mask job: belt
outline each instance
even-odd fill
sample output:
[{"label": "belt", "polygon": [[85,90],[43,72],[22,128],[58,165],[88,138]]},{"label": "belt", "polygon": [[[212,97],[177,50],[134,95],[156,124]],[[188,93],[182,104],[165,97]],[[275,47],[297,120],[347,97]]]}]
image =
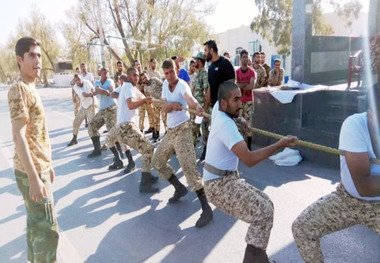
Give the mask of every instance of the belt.
[{"label": "belt", "polygon": [[238,171],[231,171],[225,170],[221,170],[207,163],[204,164],[204,169],[209,172],[216,175],[223,176],[228,176],[236,173]]}]

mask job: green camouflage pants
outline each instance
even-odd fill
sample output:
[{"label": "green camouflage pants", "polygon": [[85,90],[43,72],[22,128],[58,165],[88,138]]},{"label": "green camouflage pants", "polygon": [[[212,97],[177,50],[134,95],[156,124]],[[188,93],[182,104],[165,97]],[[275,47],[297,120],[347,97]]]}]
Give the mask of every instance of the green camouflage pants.
[{"label": "green camouflage pants", "polygon": [[[253,101],[242,102],[242,108],[243,108],[239,113],[240,117],[243,117],[250,125],[252,124],[253,116]],[[245,133],[247,134],[241,134],[244,136],[244,135],[248,137],[252,137],[252,132],[250,129]],[[240,132],[242,133],[242,131]]]},{"label": "green camouflage pants", "polygon": [[81,107],[76,115],[74,120],[73,123],[73,133],[74,135],[78,135],[79,129],[81,124],[86,117],[87,117],[89,122],[91,122],[91,121],[95,115],[95,111],[96,109],[92,106],[88,107],[90,108],[85,109]]},{"label": "green camouflage pants", "polygon": [[40,177],[43,182],[47,192],[47,197],[44,201],[38,202],[32,201],[29,196],[29,181],[27,175],[21,171],[15,170],[16,181],[19,189],[23,196],[27,214],[27,230],[28,260],[34,263],[56,262],[56,258],[59,235],[57,222],[54,207],[54,203],[49,172],[40,174]]},{"label": "green camouflage pants", "polygon": [[300,253],[303,259],[306,263],[322,263],[324,260],[320,245],[320,238],[326,235],[349,227],[358,224],[365,225],[380,235],[380,201],[374,201],[370,202],[357,199],[348,194],[341,183],[339,184],[336,191],[320,199],[304,210],[293,223],[292,229],[294,238]]},{"label": "green camouflage pants", "polygon": [[195,151],[192,138],[192,126],[190,120],[174,128],[168,129],[167,133],[153,155],[152,165],[157,170],[159,175],[162,179],[167,180],[174,174],[174,169],[167,163],[171,155],[175,150],[177,158],[188,183],[193,192],[203,188],[202,182],[202,178],[197,169],[196,162]]},{"label": "green camouflage pants", "polygon": [[106,139],[106,143],[109,148],[115,146],[115,142],[118,141],[138,151],[142,156],[142,171],[150,173],[151,169],[151,165],[154,148],[150,142],[136,126],[134,123],[121,123],[113,128],[107,135]]},{"label": "green camouflage pants", "polygon": [[268,244],[270,234],[273,224],[273,219],[274,209],[273,204],[267,195],[258,189],[240,179],[237,171],[234,175],[224,176],[219,179],[207,181],[204,184],[205,190],[208,200],[221,210],[226,213],[249,224],[250,225],[245,239],[246,243],[265,250]]},{"label": "green camouflage pants", "polygon": [[115,126],[116,120],[116,106],[112,106],[105,109],[99,111],[93,118],[89,124],[88,129],[88,133],[90,137],[93,137],[100,136],[100,134],[98,131],[105,123],[108,130],[113,129],[111,128]]},{"label": "green camouflage pants", "polygon": [[144,104],[139,107],[139,126],[140,130],[144,130],[144,123],[145,117],[145,113],[146,111],[148,115],[149,125],[150,127],[154,127],[153,116],[153,109],[151,104]]}]

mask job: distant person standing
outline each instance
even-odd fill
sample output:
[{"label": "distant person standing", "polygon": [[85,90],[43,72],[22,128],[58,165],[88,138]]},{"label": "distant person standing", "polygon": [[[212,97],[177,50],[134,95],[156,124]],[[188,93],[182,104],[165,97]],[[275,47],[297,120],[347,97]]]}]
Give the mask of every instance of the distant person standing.
[{"label": "distant person standing", "polygon": [[[79,110],[80,106],[80,100],[74,91],[73,87],[72,89],[72,97],[74,105],[74,116],[76,116]],[[81,72],[79,67],[76,67],[76,74],[80,74],[80,72]],[[75,83],[74,84],[75,86]]]},{"label": "distant person standing", "polygon": [[281,60],[277,59],[276,58],[274,62],[274,66],[273,70],[270,71],[269,78],[269,85],[272,86],[278,86],[282,85],[282,83],[284,76],[284,70],[285,69],[281,68]]},{"label": "distant person standing", "polygon": [[114,79],[115,87],[118,87],[120,84],[120,77],[123,73],[124,67],[122,61],[118,60],[120,61],[117,61],[117,71],[114,75]]},{"label": "distant person standing", "polygon": [[58,231],[58,227],[54,205],[52,186],[55,176],[55,172],[51,165],[51,145],[48,132],[46,117],[40,96],[36,90],[35,83],[41,72],[42,62],[40,43],[34,39],[29,37],[23,37],[17,41],[15,49],[17,62],[19,69],[21,78],[8,90],[8,100],[12,129],[13,138],[15,146],[14,165],[15,176],[18,187],[23,196],[27,215],[27,259],[31,262],[56,262],[57,258],[57,249],[59,237]]},{"label": "distant person standing", "polygon": [[190,87],[190,79],[191,81],[189,74],[185,69],[180,67],[180,63],[186,60],[185,59],[185,58],[181,56],[172,56],[171,59],[174,60],[176,66],[177,74],[178,78],[184,80]]},{"label": "distant person standing", "polygon": [[256,78],[255,89],[257,89],[263,87],[264,87],[266,80],[265,81],[266,75],[266,73],[264,68],[261,64],[261,57],[260,52],[255,52],[253,56],[253,66],[252,66],[256,74]]},{"label": "distant person standing", "polygon": [[162,74],[158,71],[157,72],[156,66],[157,68],[157,62],[155,58],[151,58],[149,63],[149,67],[147,71],[148,76],[151,78],[155,77],[161,80],[163,79],[163,78]]},{"label": "distant person standing", "polygon": [[81,63],[81,69],[82,79],[84,79],[89,80],[93,85],[94,83],[94,76],[89,72],[87,72],[87,67],[85,63]]},{"label": "distant person standing", "polygon": [[260,62],[261,64],[264,68],[266,73],[265,82],[264,81],[263,86],[268,86],[269,82],[268,83],[269,75],[271,68],[266,62],[266,53],[263,51],[261,51],[260,54]]}]

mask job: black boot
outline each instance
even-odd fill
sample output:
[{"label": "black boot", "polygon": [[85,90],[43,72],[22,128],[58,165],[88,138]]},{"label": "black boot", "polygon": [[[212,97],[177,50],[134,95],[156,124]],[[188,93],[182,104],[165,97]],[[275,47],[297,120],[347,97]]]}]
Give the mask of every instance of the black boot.
[{"label": "black boot", "polygon": [[85,128],[88,128],[88,120],[86,116],[85,121]]},{"label": "black boot", "polygon": [[142,172],[141,176],[141,180],[139,188],[139,191],[143,193],[154,193],[159,192],[159,189],[152,186],[151,177],[152,176],[151,174],[146,172]]},{"label": "black boot", "polygon": [[260,249],[252,245],[247,244],[243,261],[243,263],[271,263],[269,260],[265,250]]},{"label": "black boot", "polygon": [[120,159],[124,159],[124,154],[122,150],[121,146],[119,142],[116,142],[115,144],[120,156]]},{"label": "black boot", "polygon": [[94,149],[92,153],[87,156],[89,158],[91,158],[101,155],[100,144],[100,137],[98,136],[94,136],[96,137],[91,137],[91,139],[93,143]]},{"label": "black boot", "polygon": [[247,145],[249,150],[251,151],[252,137],[247,137]]},{"label": "black boot", "polygon": [[130,150],[126,150],[128,151],[125,151],[125,154],[128,160],[128,164],[126,168],[124,170],[124,174],[127,174],[133,171],[134,169],[135,171],[135,163],[134,161],[131,153]]},{"label": "black boot", "polygon": [[207,148],[206,144],[203,148],[203,151],[199,159],[202,161],[205,160],[205,159]]},{"label": "black boot", "polygon": [[153,141],[155,144],[155,142],[159,141],[159,131],[158,131],[155,129],[154,128],[152,139],[153,137]]},{"label": "black boot", "polygon": [[169,179],[168,181],[174,186],[175,190],[175,192],[173,196],[169,199],[169,203],[174,203],[178,202],[181,197],[185,196],[188,192],[187,188],[179,181],[177,177],[173,174]]},{"label": "black boot", "polygon": [[212,220],[213,216],[213,212],[211,208],[208,203],[207,198],[205,193],[204,188],[200,188],[202,189],[196,191],[197,196],[201,203],[202,209],[202,213],[200,217],[197,221],[195,226],[199,228],[203,227],[209,223]]},{"label": "black boot", "polygon": [[123,163],[120,158],[119,155],[118,151],[115,146],[111,147],[110,149],[114,155],[114,162],[113,164],[109,166],[109,170],[113,170],[122,169],[123,167]]},{"label": "black boot", "polygon": [[78,143],[77,140],[77,135],[73,135],[73,137],[71,141],[67,144],[67,147],[71,146]]},{"label": "black boot", "polygon": [[150,128],[144,132],[144,134],[148,134],[153,132],[153,128],[152,127],[148,127]]}]

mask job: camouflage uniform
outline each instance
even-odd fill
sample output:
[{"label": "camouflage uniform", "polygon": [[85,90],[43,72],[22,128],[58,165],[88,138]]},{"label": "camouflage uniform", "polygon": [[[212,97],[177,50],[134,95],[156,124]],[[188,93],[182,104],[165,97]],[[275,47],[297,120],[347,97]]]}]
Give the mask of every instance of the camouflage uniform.
[{"label": "camouflage uniform", "polygon": [[149,77],[149,78],[153,78],[154,77],[159,79],[162,80],[162,76],[160,72],[156,70],[153,71],[150,67],[147,71],[147,73]]},{"label": "camouflage uniform", "polygon": [[76,116],[78,114],[80,107],[80,98],[74,93],[75,102],[74,105],[74,115]]},{"label": "camouflage uniform", "polygon": [[[156,77],[152,77],[151,79],[150,77],[150,85],[143,84],[144,93],[150,96],[155,99],[161,99],[162,89],[162,81]],[[161,104],[157,103],[153,103],[153,104],[149,106],[153,109],[152,110],[153,122],[152,120],[153,125],[152,127],[157,131],[161,130],[160,129],[160,113],[165,127],[165,130],[167,130],[166,121],[166,114],[167,113],[162,110]],[[149,117],[149,112],[148,115]]]},{"label": "camouflage uniform", "polygon": [[264,86],[262,87],[264,87],[268,86],[269,82],[269,74],[271,70],[271,68],[268,64],[265,63],[261,65],[264,67],[266,73],[265,80],[262,85]]},{"label": "camouflage uniform", "polygon": [[[144,104],[139,107],[139,128],[142,132],[144,129],[144,125],[145,115],[145,111],[148,114],[149,126],[153,128],[153,109],[151,104]],[[140,78],[138,86],[141,87],[142,87],[142,93],[144,93],[143,84],[141,81],[141,78]],[[139,90],[141,91],[140,88]]]},{"label": "camouflage uniform", "polygon": [[169,128],[167,134],[162,141],[153,155],[152,166],[157,170],[159,175],[162,179],[167,180],[174,174],[174,169],[167,163],[171,155],[175,150],[179,162],[190,188],[194,191],[200,190],[203,187],[202,182],[202,178],[197,169],[195,155],[195,151],[192,139],[192,126],[190,120],[173,128]]},{"label": "camouflage uniform", "polygon": [[364,201],[356,198],[347,193],[343,185],[339,184],[336,191],[320,199],[304,210],[293,223],[292,229],[294,238],[300,253],[304,261],[308,263],[322,263],[324,261],[320,245],[320,238],[330,233],[358,224],[365,225],[380,235],[380,201]]},{"label": "camouflage uniform", "polygon": [[256,80],[254,89],[258,89],[259,88],[264,87],[266,75],[266,72],[263,66],[259,64],[257,69],[253,67],[252,67],[254,70],[256,74]]},{"label": "camouflage uniform", "polygon": [[[85,118],[88,118],[88,121],[91,122],[95,115],[96,110],[96,106],[94,105],[86,109],[82,107],[80,107],[80,109],[75,118],[73,122],[73,135],[78,135],[79,129],[81,124]],[[78,99],[79,101],[79,98]]]},{"label": "camouflage uniform", "polygon": [[[204,106],[205,102],[205,94],[206,94],[209,87],[208,77],[208,73],[203,67],[196,76],[195,80],[194,81],[194,98],[198,101],[201,106]],[[202,124],[201,125],[203,140],[203,145],[206,145],[209,134],[210,118],[203,118]],[[199,127],[200,125],[194,123],[193,134],[194,141],[197,141],[196,140],[198,136]]]},{"label": "camouflage uniform", "polygon": [[142,156],[142,172],[150,173],[151,169],[151,165],[153,153],[154,149],[151,143],[145,137],[142,133],[136,126],[134,123],[126,122],[119,124],[110,130],[106,138],[106,143],[109,148],[114,147],[117,141],[122,143],[138,151]]},{"label": "camouflage uniform", "polygon": [[270,83],[271,81],[271,86],[280,86],[282,83],[284,75],[284,69],[280,68],[278,74],[276,74],[274,69],[270,71],[269,78]]},{"label": "camouflage uniform", "polygon": [[208,200],[221,210],[226,213],[247,223],[250,225],[245,239],[246,243],[265,250],[268,243],[271,229],[273,225],[273,217],[274,209],[273,204],[267,195],[253,186],[240,179],[238,172],[236,172],[230,175],[221,177],[220,179],[205,181],[204,186]]},{"label": "camouflage uniform", "polygon": [[108,130],[115,126],[116,120],[116,106],[111,106],[107,108],[99,111],[93,118],[90,123],[88,128],[88,132],[90,137],[100,136],[100,134],[98,131],[105,123]]},{"label": "camouflage uniform", "polygon": [[46,189],[47,196],[42,202],[36,202],[30,199],[29,194],[29,180],[24,168],[16,152],[14,156],[14,165],[15,175],[18,187],[23,196],[27,214],[27,230],[28,260],[32,262],[56,262],[56,254],[59,236],[57,223],[54,208],[54,203],[49,172],[51,168],[51,147],[45,115],[42,103],[33,83],[28,84],[20,80],[10,88],[8,94],[8,102],[11,120],[14,121],[23,118],[28,118],[29,120],[26,124],[26,131],[25,135],[28,145],[34,166],[42,181]]}]

